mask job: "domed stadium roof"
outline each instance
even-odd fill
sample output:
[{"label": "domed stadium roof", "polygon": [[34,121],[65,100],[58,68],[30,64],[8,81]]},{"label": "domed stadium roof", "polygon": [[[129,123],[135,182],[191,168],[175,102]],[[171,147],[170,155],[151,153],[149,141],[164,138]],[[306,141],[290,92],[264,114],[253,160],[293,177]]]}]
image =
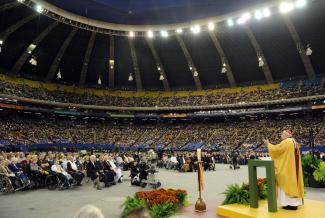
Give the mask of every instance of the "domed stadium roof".
[{"label": "domed stadium roof", "polygon": [[[325,2],[320,0],[311,0],[303,7],[298,7],[302,0],[290,1],[281,10],[289,13],[279,13],[279,3],[272,1],[270,7],[265,7],[270,1],[263,1],[263,7],[258,5],[261,1],[250,0],[240,1],[168,1],[121,1],[99,0],[94,1],[80,0],[63,1],[51,0],[42,2],[55,6],[59,11],[44,6],[28,0],[0,0],[0,34],[1,44],[0,62],[1,72],[14,76],[21,76],[43,81],[62,83],[84,86],[95,86],[114,89],[147,90],[177,90],[182,89],[191,90],[235,86],[259,83],[270,83],[292,78],[307,78],[312,79],[324,75],[325,33],[322,29],[325,24],[324,14]],[[85,17],[108,23],[123,24],[123,30],[106,29],[81,22],[79,17]],[[132,31],[132,25],[149,25],[159,25],[170,24],[177,28],[164,31]],[[206,17],[213,17],[214,24],[202,23]],[[182,34],[175,32],[183,22],[187,22],[184,26]],[[249,14],[237,15],[246,9]],[[266,8],[270,11],[269,17],[264,13]],[[66,17],[62,11],[72,13]],[[186,26],[190,23],[194,24],[193,28]],[[74,19],[71,14],[80,16]],[[198,19],[204,19],[199,22],[194,22]],[[136,37],[128,37],[131,33]],[[146,37],[152,33],[152,38]]]},{"label": "domed stadium roof", "polygon": [[83,16],[108,22],[112,23],[144,25],[145,24],[165,24],[185,22],[208,17],[220,15],[244,8],[255,4],[270,1],[268,0],[231,0],[233,1],[221,0],[216,1],[214,0],[164,0],[103,0],[71,0],[67,1],[55,0],[48,0],[48,2],[63,9],[77,14]]}]

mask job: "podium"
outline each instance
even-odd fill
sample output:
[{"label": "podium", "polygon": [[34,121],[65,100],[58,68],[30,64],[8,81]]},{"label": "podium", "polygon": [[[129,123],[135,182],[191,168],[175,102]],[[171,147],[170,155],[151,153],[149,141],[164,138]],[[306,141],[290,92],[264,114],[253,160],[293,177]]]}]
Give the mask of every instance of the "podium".
[{"label": "podium", "polygon": [[248,161],[249,181],[250,205],[251,208],[258,208],[258,197],[257,176],[257,167],[265,167],[266,169],[267,185],[267,189],[268,211],[271,212],[277,212],[276,186],[274,162],[273,160],[250,160]]}]

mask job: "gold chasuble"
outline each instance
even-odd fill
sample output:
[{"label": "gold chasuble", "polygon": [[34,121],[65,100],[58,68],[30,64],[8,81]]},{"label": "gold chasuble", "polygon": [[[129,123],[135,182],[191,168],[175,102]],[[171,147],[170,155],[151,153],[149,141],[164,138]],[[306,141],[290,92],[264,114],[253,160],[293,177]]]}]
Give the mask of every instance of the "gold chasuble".
[{"label": "gold chasuble", "polygon": [[293,138],[288,138],[284,140],[279,144],[275,145],[269,143],[268,146],[269,153],[271,157],[275,164],[275,168],[276,182],[279,187],[289,196],[293,197],[304,198],[304,187],[302,169],[300,153],[299,147]]}]

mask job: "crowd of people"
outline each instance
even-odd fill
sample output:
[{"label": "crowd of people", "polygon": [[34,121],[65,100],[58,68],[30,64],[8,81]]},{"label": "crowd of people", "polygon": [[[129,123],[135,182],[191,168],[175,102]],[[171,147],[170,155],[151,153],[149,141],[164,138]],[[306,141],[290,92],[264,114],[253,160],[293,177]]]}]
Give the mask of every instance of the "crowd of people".
[{"label": "crowd of people", "polygon": [[[143,156],[139,156],[139,153],[130,154],[108,153],[101,152],[94,154],[89,154],[85,151],[80,153],[72,153],[54,152],[50,151],[48,152],[30,152],[26,153],[22,152],[12,152],[8,153],[4,152],[0,152],[0,190],[6,192],[15,191],[25,189],[36,189],[46,187],[50,189],[58,188],[63,189],[81,185],[85,177],[94,182],[94,186],[98,189],[102,189],[102,186],[109,187],[118,183],[122,183],[123,178],[122,170],[128,170],[129,164],[142,158],[146,158]],[[6,178],[10,180],[6,182]]]},{"label": "crowd of people", "polygon": [[39,88],[33,88],[27,85],[16,85],[12,83],[4,81],[0,81],[0,94],[5,94],[13,96],[44,100],[57,102],[83,104],[89,105],[139,107],[162,107],[166,106],[170,107],[179,106],[197,106],[208,105],[231,104],[237,104],[245,102],[254,102],[275,100],[304,97],[316,95],[320,95],[325,93],[324,87],[319,84],[318,85],[308,86],[298,83],[295,86],[278,89],[273,89],[265,90],[259,89],[255,91],[247,91],[243,89],[239,92],[220,92],[212,94],[208,92],[203,95],[173,96],[169,97],[158,96],[154,98],[150,97],[127,97],[111,96],[107,95],[103,96],[99,96],[83,93],[85,94],[80,94],[55,90],[56,91],[51,91]]},{"label": "crowd of people", "polygon": [[325,145],[325,127],[323,118],[301,119],[282,119],[274,120],[270,119],[224,122],[199,124],[147,124],[143,125],[137,124],[126,124],[128,125],[109,123],[104,121],[78,120],[74,120],[54,118],[36,117],[28,118],[20,116],[9,116],[0,118],[0,146],[23,145],[46,144],[89,144],[112,145],[119,147],[135,148],[132,150],[152,148],[160,148],[166,150],[187,150],[190,145],[197,145],[207,150],[221,150],[228,151],[234,149],[254,149],[262,146],[261,139],[264,138],[277,139],[281,130],[288,126],[293,128],[297,141],[302,145],[309,145],[311,138],[310,133],[312,129],[315,145]]}]

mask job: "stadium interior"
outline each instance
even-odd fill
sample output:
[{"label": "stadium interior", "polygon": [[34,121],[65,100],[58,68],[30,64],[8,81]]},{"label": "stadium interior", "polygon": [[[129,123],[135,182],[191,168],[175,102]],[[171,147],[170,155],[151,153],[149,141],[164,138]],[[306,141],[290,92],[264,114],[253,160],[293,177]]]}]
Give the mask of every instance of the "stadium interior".
[{"label": "stadium interior", "polygon": [[[81,214],[80,208],[87,204],[95,205],[99,211],[96,217],[128,217],[121,208],[125,198],[143,189],[141,185],[135,185],[133,172],[136,162],[140,180],[142,163],[148,176],[149,165],[156,164],[158,182],[151,187],[187,189],[190,206],[182,208],[174,217],[198,217],[202,215],[193,213],[197,192],[198,150],[203,152],[202,161],[206,185],[204,197],[208,207],[205,217],[225,217],[216,214],[216,206],[223,204],[224,190],[229,184],[248,181],[248,160],[270,159],[269,146],[262,139],[268,139],[277,145],[283,130],[290,130],[299,147],[302,158],[310,155],[321,162],[325,162],[325,40],[325,0],[235,0],[231,1],[193,0],[158,0],[154,1],[108,0],[0,0],[0,218],[19,217],[92,217]],[[304,182],[310,185],[304,188],[308,199],[325,202],[325,176],[317,189],[312,187],[310,177],[314,174],[307,172]],[[257,175],[265,177],[265,172],[259,169]],[[156,215],[149,216],[161,218],[170,216]]]}]

